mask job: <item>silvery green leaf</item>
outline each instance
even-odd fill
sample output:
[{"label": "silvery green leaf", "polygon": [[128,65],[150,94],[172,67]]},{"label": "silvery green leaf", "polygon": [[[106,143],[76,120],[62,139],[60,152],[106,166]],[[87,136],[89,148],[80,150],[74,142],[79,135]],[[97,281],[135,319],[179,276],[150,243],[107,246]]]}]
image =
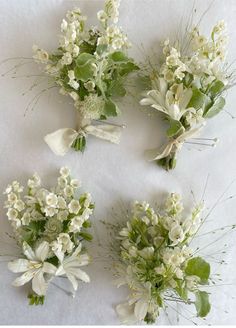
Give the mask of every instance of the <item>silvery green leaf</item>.
[{"label": "silvery green leaf", "polygon": [[187,107],[189,108],[192,107],[196,109],[197,110],[201,108],[205,108],[210,102],[211,101],[209,97],[203,93],[197,88],[195,88],[191,91],[193,91],[192,98],[191,98],[189,103]]},{"label": "silvery green leaf", "polygon": [[170,120],[170,126],[168,130],[167,131],[167,136],[169,137],[173,137],[178,134],[181,130],[181,129],[183,130],[184,129],[180,121],[175,120],[171,119]]},{"label": "silvery green leaf", "polygon": [[225,104],[225,99],[222,97],[217,98],[216,100],[210,108],[206,111],[205,112],[203,116],[206,118],[210,118],[216,115],[224,108]]},{"label": "silvery green leaf", "polygon": [[187,263],[187,265],[185,269],[185,272],[186,274],[191,276],[192,275],[199,277],[201,279],[201,283],[205,283],[208,281],[210,273],[210,265],[205,260],[200,257],[194,257],[196,258],[191,258]]},{"label": "silvery green leaf", "polygon": [[108,100],[105,102],[104,111],[105,116],[117,116],[118,114],[118,108],[115,103],[110,100]]},{"label": "silvery green leaf", "polygon": [[219,80],[215,80],[217,81],[214,81],[209,89],[209,93],[211,97],[215,98],[218,94],[224,90],[225,86],[223,82]]},{"label": "silvery green leaf", "polygon": [[207,292],[203,291],[197,291],[195,294],[196,299],[195,302],[195,306],[197,311],[197,315],[200,317],[205,317],[209,312],[211,308],[211,306],[209,302],[209,296]]}]

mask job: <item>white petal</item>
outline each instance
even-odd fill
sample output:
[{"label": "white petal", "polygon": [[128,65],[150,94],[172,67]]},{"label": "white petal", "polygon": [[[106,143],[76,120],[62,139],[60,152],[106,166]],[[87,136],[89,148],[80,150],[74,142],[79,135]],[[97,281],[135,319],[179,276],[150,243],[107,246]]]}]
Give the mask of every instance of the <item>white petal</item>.
[{"label": "white petal", "polygon": [[12,284],[13,286],[17,287],[22,286],[31,280],[34,276],[37,271],[36,272],[33,268],[33,270],[30,270],[26,272],[22,275],[14,280]]},{"label": "white petal", "polygon": [[17,259],[19,260],[15,260],[8,263],[8,269],[13,272],[16,273],[20,272],[24,272],[28,270],[29,262],[28,260],[24,259]]},{"label": "white petal", "polygon": [[142,299],[138,301],[135,305],[134,311],[135,315],[138,319],[139,320],[143,320],[145,317],[147,313],[148,308],[148,304],[145,300],[144,302]]},{"label": "white petal", "polygon": [[48,255],[49,251],[49,243],[45,241],[43,241],[37,248],[35,252],[36,257],[40,262],[44,262]]},{"label": "white petal", "polygon": [[63,265],[66,267],[78,267],[88,265],[88,264],[90,261],[90,257],[86,254],[81,254],[83,255],[79,255],[76,259],[76,257],[70,257],[64,261]]},{"label": "white petal", "polygon": [[28,259],[33,261],[36,260],[36,257],[34,252],[30,246],[25,242],[23,242],[23,252],[24,254]]},{"label": "white petal", "polygon": [[42,267],[43,272],[53,275],[55,275],[57,270],[57,267],[50,263],[46,262],[43,264],[43,269]]},{"label": "white petal", "polygon": [[192,97],[192,90],[190,89],[188,89],[184,91],[181,95],[179,102],[179,106],[181,109],[182,110],[186,109],[186,108],[190,101]]},{"label": "white petal", "polygon": [[83,281],[87,283],[90,282],[90,279],[87,273],[82,270],[78,268],[68,268],[70,269],[66,270],[66,274],[70,274],[75,276],[78,279]]},{"label": "white petal", "polygon": [[51,149],[56,155],[63,156],[67,153],[73,143],[77,137],[78,136],[78,132],[70,128],[66,128],[64,129],[60,129],[50,134],[46,135],[44,139],[45,141]]},{"label": "white petal", "polygon": [[43,271],[41,270],[39,270],[35,275],[32,281],[32,288],[35,293],[41,296],[46,294],[47,287],[47,283],[46,283],[43,275]]},{"label": "white petal", "polygon": [[71,283],[73,287],[74,290],[76,291],[78,288],[78,281],[77,280],[72,274],[68,273],[67,272],[67,277]]},{"label": "white petal", "polygon": [[116,311],[120,319],[123,324],[134,324],[138,321],[134,314],[134,306],[130,306],[128,303],[124,303],[116,306]]}]

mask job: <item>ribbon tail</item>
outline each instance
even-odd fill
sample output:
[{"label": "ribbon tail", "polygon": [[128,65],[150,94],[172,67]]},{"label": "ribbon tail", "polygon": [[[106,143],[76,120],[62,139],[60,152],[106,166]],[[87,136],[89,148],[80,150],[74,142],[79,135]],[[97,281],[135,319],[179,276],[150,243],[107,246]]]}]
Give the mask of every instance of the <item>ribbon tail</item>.
[{"label": "ribbon tail", "polygon": [[63,128],[65,129],[60,129],[55,131],[55,132],[49,134],[44,137],[45,142],[47,143],[50,148],[56,155],[60,156],[64,156],[68,151],[76,139],[78,135],[78,132],[70,128]]},{"label": "ribbon tail", "polygon": [[119,144],[122,130],[123,128],[121,127],[109,125],[99,125],[97,126],[89,125],[82,129],[86,132],[86,133],[94,136],[98,138],[106,140],[116,144]]},{"label": "ribbon tail", "polygon": [[153,149],[149,150],[146,151],[146,156],[147,156],[149,161],[152,161],[159,160],[166,157],[170,154],[173,147],[173,142],[169,143],[168,143],[161,152],[157,149]]}]

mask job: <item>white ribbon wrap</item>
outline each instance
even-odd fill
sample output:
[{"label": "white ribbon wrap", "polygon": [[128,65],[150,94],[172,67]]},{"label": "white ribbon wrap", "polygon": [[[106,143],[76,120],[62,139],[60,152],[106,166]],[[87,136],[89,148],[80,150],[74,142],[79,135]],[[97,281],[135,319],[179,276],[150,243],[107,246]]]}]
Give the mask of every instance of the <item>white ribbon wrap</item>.
[{"label": "white ribbon wrap", "polygon": [[121,134],[123,127],[121,126],[116,126],[108,124],[98,125],[95,126],[90,124],[82,127],[77,131],[71,128],[66,128],[60,129],[56,131],[45,136],[44,139],[47,144],[56,155],[63,156],[68,152],[71,147],[73,143],[80,134],[89,134],[94,136],[98,138],[106,140],[119,145]]},{"label": "white ribbon wrap", "polygon": [[203,126],[202,124],[201,126],[200,126],[196,128],[185,132],[175,139],[171,140],[163,147],[161,151],[158,150],[160,149],[153,149],[146,151],[146,154],[150,162],[151,161],[159,160],[168,156],[172,151],[174,147],[178,150],[182,147],[186,139],[192,137],[198,133]]}]

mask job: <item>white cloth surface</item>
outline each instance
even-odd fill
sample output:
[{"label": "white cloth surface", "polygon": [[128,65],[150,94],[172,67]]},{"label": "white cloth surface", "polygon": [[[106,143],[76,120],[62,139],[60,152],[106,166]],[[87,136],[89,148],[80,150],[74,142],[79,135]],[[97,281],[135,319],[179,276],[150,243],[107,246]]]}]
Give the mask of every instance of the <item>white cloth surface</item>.
[{"label": "white cloth surface", "polygon": [[[121,202],[127,206],[133,200],[148,200],[151,204],[161,200],[164,193],[174,191],[183,193],[184,199],[189,206],[192,202],[191,189],[197,198],[201,196],[207,176],[210,174],[206,195],[206,203],[210,206],[236,176],[236,154],[235,150],[236,130],[235,121],[225,112],[210,120],[202,133],[205,137],[218,137],[220,141],[216,148],[204,148],[203,152],[189,146],[184,146],[178,158],[177,168],[173,171],[169,172],[145,160],[144,151],[162,144],[164,140],[165,127],[159,116],[152,110],[145,109],[138,104],[139,96],[123,101],[120,106],[123,114],[117,121],[128,126],[123,132],[120,145],[115,145],[99,139],[89,136],[87,151],[83,154],[72,151],[62,158],[54,155],[42,139],[46,134],[63,127],[75,128],[75,113],[71,100],[58,94],[58,88],[50,90],[42,96],[33,110],[24,115],[28,102],[35,96],[36,91],[29,92],[24,96],[20,95],[31,87],[34,79],[25,77],[14,79],[6,76],[0,79],[0,188],[2,192],[7,184],[15,179],[22,183],[26,182],[28,176],[37,171],[47,186],[54,184],[58,168],[67,164],[72,170],[74,177],[81,179],[85,190],[91,192],[96,205],[96,210],[93,220],[96,233],[102,241],[106,239],[106,230],[97,222],[101,219],[109,219],[112,206],[119,211]],[[106,325],[119,323],[113,307],[124,300],[128,294],[125,287],[118,289],[112,285],[113,277],[110,271],[105,269],[109,264],[96,257],[87,270],[91,277],[91,283],[80,286],[75,299],[68,296],[53,285],[49,289],[45,306],[31,307],[27,305],[27,288],[13,288],[10,283],[16,276],[8,271],[5,262],[0,263],[0,324],[42,325],[51,324],[101,324]],[[97,0],[0,0],[0,29],[1,59],[21,56],[30,57],[32,44],[36,44],[51,51],[57,46],[60,23],[68,9],[78,5],[89,18],[89,23],[95,23],[96,13],[102,6],[103,1]],[[130,53],[140,60],[154,51],[160,53],[159,42],[177,32],[182,15],[190,13],[194,2],[190,0],[123,0],[121,4],[120,23],[128,35],[134,45]],[[206,322],[213,324],[236,324],[236,300],[232,298],[236,293],[236,274],[235,253],[236,247],[232,234],[229,234],[210,250],[209,255],[221,249],[227,241],[228,253],[221,256],[229,263],[223,267],[213,261],[213,272],[221,272],[224,285],[212,289],[212,310]],[[229,57],[231,61],[236,58],[236,0],[219,1],[215,0],[202,22],[203,31],[209,32],[210,27],[220,19],[227,20],[230,35]],[[235,202],[233,198],[219,206],[210,217],[210,222],[204,231],[235,222]],[[4,197],[0,194],[0,227],[1,235],[10,230],[3,206]],[[228,93],[226,109],[234,114],[236,98],[234,90]],[[196,0],[198,18],[206,9],[213,0]],[[170,309],[170,323],[162,311],[157,324],[176,323],[176,313]],[[38,73],[36,65],[24,67],[23,74]],[[192,316],[184,309],[179,323],[190,324],[184,317]],[[232,185],[227,195],[235,195],[236,186]],[[3,73],[10,66],[0,65],[0,72]],[[1,243],[0,253],[4,253],[6,243]],[[41,85],[42,89],[47,86],[46,80]],[[202,246],[200,237],[196,242]],[[199,325],[205,322],[198,320]]]}]

